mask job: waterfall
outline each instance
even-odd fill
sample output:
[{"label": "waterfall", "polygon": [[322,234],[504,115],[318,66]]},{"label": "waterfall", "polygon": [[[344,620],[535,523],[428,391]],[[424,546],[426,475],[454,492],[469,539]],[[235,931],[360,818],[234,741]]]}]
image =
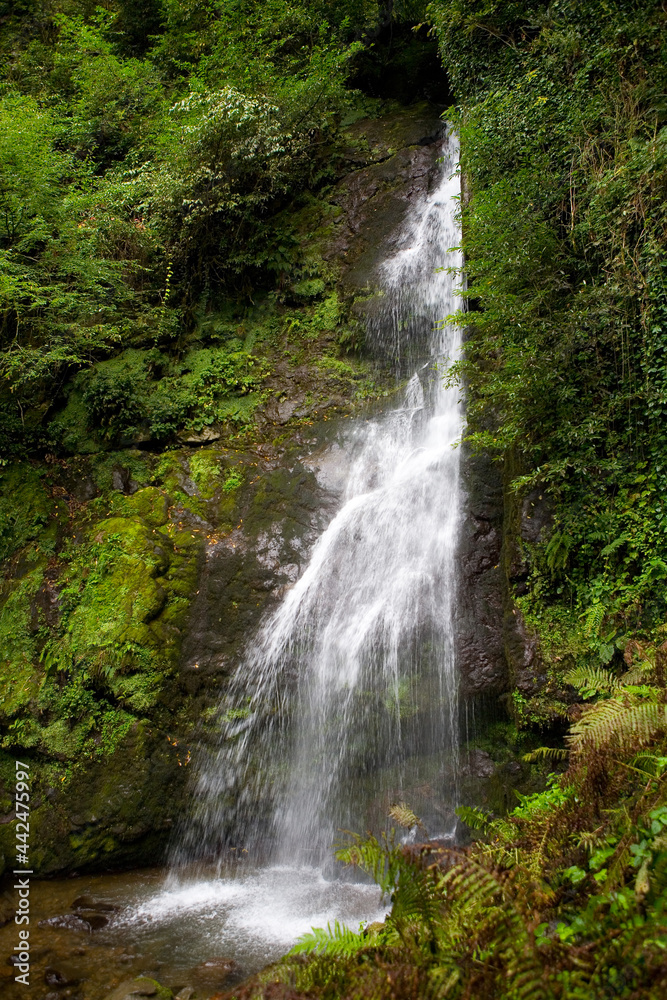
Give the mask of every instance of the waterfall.
[{"label": "waterfall", "polygon": [[441,321],[459,306],[452,269],[459,266],[457,218],[457,143],[452,135],[443,146],[441,172],[429,195],[410,209],[392,254],[379,269],[381,293],[368,327],[372,348],[392,357],[407,382],[398,406],[374,418],[355,422],[341,441],[350,467],[340,509],[316,543],[306,570],[253,640],[224,697],[220,750],[198,780],[198,813],[184,841],[186,854],[227,845],[251,850],[269,862],[323,866],[341,829],[364,830],[385,822],[389,802],[404,800],[421,815],[433,837],[453,834],[458,733],[458,703],[454,632],[457,527],[459,516],[459,442],[463,420],[458,390],[445,387],[444,373],[460,347],[459,329]]},{"label": "waterfall", "polygon": [[[219,748],[201,770],[195,794],[197,807],[181,836],[171,874],[158,894],[143,895],[124,916],[137,942],[189,969],[195,956],[232,955],[247,975],[279,957],[305,931],[337,920],[355,928],[361,920],[381,920],[386,911],[375,886],[345,880],[333,866],[332,846],[343,828],[360,832],[385,827],[390,803],[404,800],[422,817],[430,836],[452,837],[455,827],[458,726],[458,689],[455,656],[456,552],[459,516],[459,450],[463,418],[457,390],[446,387],[443,376],[461,345],[458,330],[440,322],[459,305],[451,271],[459,266],[457,219],[457,143],[451,135],[442,150],[441,171],[429,195],[413,206],[377,278],[380,289],[367,330],[370,347],[393,360],[403,388],[397,403],[375,417],[350,421],[330,447],[337,457],[347,456],[347,479],[337,514],[315,544],[306,570],[250,643],[220,705],[222,723]],[[217,868],[200,860],[217,856]]]}]

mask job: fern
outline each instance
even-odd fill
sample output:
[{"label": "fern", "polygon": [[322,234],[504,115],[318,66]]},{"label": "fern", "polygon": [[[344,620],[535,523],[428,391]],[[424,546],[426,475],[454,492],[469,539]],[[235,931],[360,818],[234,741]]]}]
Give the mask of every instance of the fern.
[{"label": "fern", "polygon": [[599,748],[612,744],[621,748],[629,748],[638,743],[645,744],[649,742],[656,732],[667,727],[667,710],[664,705],[653,702],[628,703],[615,698],[592,705],[577,722],[572,725],[567,739],[573,749],[579,751],[588,746]]},{"label": "fern", "polygon": [[424,930],[431,939],[434,935],[434,926],[441,914],[442,906],[442,896],[440,890],[439,877],[431,870],[422,868],[413,861],[402,866],[393,896],[393,905],[391,913],[387,920],[390,927],[395,927],[400,936],[404,939],[406,930],[414,925]]},{"label": "fern", "polygon": [[554,572],[564,569],[567,564],[570,550],[574,541],[571,536],[565,533],[555,532],[548,543],[545,552],[547,565],[548,569]]},{"label": "fern", "polygon": [[602,622],[605,616],[606,610],[604,605],[600,603],[596,603],[586,610],[580,617],[584,619],[584,632],[587,637],[594,638],[598,636]]},{"label": "fern", "polygon": [[424,828],[422,821],[405,803],[398,803],[390,806],[389,813],[389,817],[391,818],[403,828],[411,829],[414,827]]},{"label": "fern", "polygon": [[461,806],[456,809],[456,815],[468,826],[472,829],[478,830],[483,833],[487,833],[492,825],[492,818],[487,812],[481,809],[472,807]]},{"label": "fern", "polygon": [[635,756],[631,765],[644,773],[652,777],[661,777],[663,773],[667,768],[667,757],[648,753],[642,753]]},{"label": "fern", "polygon": [[381,841],[374,836],[363,838],[356,834],[351,834],[354,843],[338,848],[335,853],[337,859],[350,866],[357,867],[366,872],[381,889],[384,895],[390,895],[393,891],[397,881],[400,870],[406,864],[406,860],[395,845],[391,836],[383,835]]},{"label": "fern", "polygon": [[612,672],[601,667],[577,667],[566,674],[564,678],[565,682],[580,690],[585,698],[591,697],[599,693],[613,693],[621,687],[621,681]]},{"label": "fern", "polygon": [[566,759],[568,755],[568,749],[564,748],[540,747],[522,756],[522,758],[525,762],[532,763],[542,760],[550,760],[554,761]]},{"label": "fern", "polygon": [[355,932],[336,920],[333,927],[328,923],[326,930],[321,928],[312,928],[310,932],[306,933],[301,936],[288,954],[292,955],[307,954],[316,954],[334,957],[352,957],[369,944],[361,926],[359,932]]}]

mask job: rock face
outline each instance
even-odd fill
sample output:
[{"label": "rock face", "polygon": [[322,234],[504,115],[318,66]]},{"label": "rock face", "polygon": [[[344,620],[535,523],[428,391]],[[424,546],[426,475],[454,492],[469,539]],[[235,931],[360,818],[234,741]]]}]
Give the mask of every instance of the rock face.
[{"label": "rock face", "polygon": [[[283,291],[297,332],[274,349],[262,404],[254,402],[254,437],[238,445],[233,422],[178,432],[172,449],[162,453],[142,437],[119,443],[120,451],[99,451],[89,442],[71,457],[46,456],[44,467],[4,470],[0,487],[17,507],[15,523],[26,527],[5,564],[0,604],[7,668],[0,667],[0,719],[9,753],[31,763],[31,863],[39,874],[156,862],[182,809],[195,746],[216,740],[215,706],[231,670],[263,615],[298,578],[316,536],[332,515],[341,483],[333,448],[321,454],[324,434],[334,417],[351,411],[361,383],[360,400],[389,386],[372,382],[374,370],[337,349],[337,338],[355,331],[354,305],[372,289],[372,275],[409,207],[437,174],[437,140],[443,128],[436,108],[423,104],[350,126],[344,157],[346,173],[331,187],[286,214],[284,228],[322,279]],[[237,334],[249,343],[260,334],[273,344],[284,319],[259,307]],[[12,795],[9,783],[0,793],[0,848],[8,862],[13,853]],[[87,932],[106,915],[89,907],[63,918]],[[74,398],[67,404],[77,427],[84,425]]]},{"label": "rock face", "polygon": [[526,557],[526,546],[534,545],[549,536],[553,522],[553,514],[547,499],[536,489],[519,499],[513,495],[506,496],[503,536],[503,587],[505,595],[504,635],[509,687],[528,697],[538,694],[547,684],[548,678],[537,637],[531,632],[513,598],[525,593],[528,568]]},{"label": "rock face", "polygon": [[350,129],[350,136],[357,144],[349,151],[349,160],[364,163],[337,185],[331,200],[341,211],[331,240],[323,255],[328,259],[337,260],[342,268],[345,283],[362,287],[366,285],[378,264],[392,248],[392,239],[400,229],[400,224],[409,206],[426,192],[437,171],[437,143],[444,135],[445,125],[431,106],[425,104],[416,107],[408,119],[402,114],[388,116],[377,122]]},{"label": "rock face", "polygon": [[[191,763],[199,748],[217,742],[215,711],[221,691],[262,618],[300,577],[314,541],[335,512],[345,478],[345,456],[333,441],[332,421],[353,412],[359,380],[368,380],[370,371],[324,355],[344,315],[352,333],[372,296],[374,271],[388,252],[409,206],[424,194],[438,173],[438,141],[444,130],[437,109],[425,104],[350,126],[345,154],[347,174],[320,197],[295,211],[284,223],[310,263],[330,277],[285,291],[286,298],[309,303],[302,316],[303,331],[273,358],[264,403],[255,411],[255,437],[239,445],[232,437],[233,426],[214,425],[178,433],[172,451],[151,451],[150,443],[101,456],[49,457],[49,468],[4,474],[8,489],[17,495],[26,523],[40,525],[8,566],[0,600],[4,632],[13,642],[5,686],[0,668],[0,723],[19,736],[6,745],[33,763],[31,811],[32,864],[41,874],[153,862],[163,856],[170,833],[182,815]],[[464,698],[498,697],[512,685],[527,696],[539,690],[544,680],[539,650],[511,599],[527,573],[521,544],[535,542],[550,524],[550,514],[537,494],[519,504],[503,495],[502,474],[489,460],[463,453],[465,516],[460,545],[457,642]],[[98,723],[85,729],[86,690],[83,686],[71,705],[56,672],[81,658],[83,647],[100,692]],[[57,926],[88,933],[107,920],[107,911],[93,901],[79,900]],[[0,847],[8,860],[14,851],[10,785],[0,797]],[[63,611],[68,613],[68,633],[50,646],[39,645],[44,627],[56,634]],[[68,561],[49,556],[75,541],[80,555]],[[112,664],[106,657],[108,648],[123,650]]]},{"label": "rock face", "polygon": [[462,692],[465,697],[498,694],[507,687],[508,673],[504,645],[503,612],[503,576],[501,565],[504,514],[502,481],[499,469],[488,459],[464,453],[462,475],[465,494],[464,516],[458,561],[460,574],[459,581],[457,630],[459,667],[461,672]]}]

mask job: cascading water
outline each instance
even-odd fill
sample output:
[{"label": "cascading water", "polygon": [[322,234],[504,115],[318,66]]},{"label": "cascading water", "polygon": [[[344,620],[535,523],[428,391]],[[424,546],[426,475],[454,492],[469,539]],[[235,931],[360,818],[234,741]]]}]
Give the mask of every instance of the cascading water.
[{"label": "cascading water", "polygon": [[[380,418],[357,424],[344,445],[353,458],[342,507],[316,544],[307,569],[254,641],[226,696],[223,742],[214,765],[201,778],[198,799],[203,805],[195,841],[200,848],[204,831],[224,832],[234,845],[247,847],[262,839],[269,857],[323,864],[340,828],[367,829],[373,802],[385,813],[390,799],[409,798],[412,808],[421,809],[432,834],[446,833],[452,824],[453,789],[442,770],[452,775],[457,744],[457,693],[453,625],[459,483],[457,442],[461,435],[462,413],[456,390],[444,388],[443,371],[459,347],[458,329],[439,322],[457,306],[453,274],[441,265],[458,266],[455,213],[458,178],[452,175],[457,149],[450,138],[437,187],[408,217],[395,254],[382,266],[380,278],[385,293],[370,329],[371,339],[397,357],[419,340],[428,353],[408,382],[401,405]],[[401,326],[412,331],[412,345],[401,346]]]},{"label": "cascading water", "polygon": [[[314,547],[304,573],[254,639],[224,698],[221,748],[198,780],[198,811],[180,845],[180,857],[196,857],[225,845],[249,851],[263,866],[246,876],[241,896],[247,911],[255,885],[270,915],[293,934],[331,918],[358,920],[378,908],[370,886],[355,887],[321,879],[340,829],[363,830],[385,824],[389,803],[404,800],[422,816],[432,837],[453,834],[458,718],[454,631],[457,527],[459,516],[459,442],[464,417],[456,389],[446,387],[442,376],[461,345],[457,328],[440,322],[459,306],[452,269],[459,267],[457,211],[457,143],[452,135],[444,144],[441,175],[430,194],[410,211],[392,255],[380,269],[381,299],[369,327],[369,341],[395,359],[403,375],[411,374],[400,405],[381,416],[356,423],[341,441],[350,462],[342,506]],[[167,887],[160,905],[187,908],[188,886]],[[290,904],[306,926],[290,924]],[[222,897],[235,893],[223,879]]]}]

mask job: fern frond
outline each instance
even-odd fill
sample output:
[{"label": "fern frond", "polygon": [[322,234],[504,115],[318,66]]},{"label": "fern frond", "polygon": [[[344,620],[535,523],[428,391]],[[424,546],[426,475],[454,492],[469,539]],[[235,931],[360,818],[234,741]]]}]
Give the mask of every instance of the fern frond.
[{"label": "fern frond", "polygon": [[453,910],[449,918],[459,923],[461,940],[472,943],[473,952],[480,949],[474,942],[484,942],[483,949],[486,955],[493,955],[505,964],[507,978],[512,984],[512,996],[524,1000],[550,1000],[552,993],[544,981],[542,965],[533,937],[528,931],[526,916],[518,911],[516,904],[518,896],[511,897],[504,882],[472,859],[466,858],[442,877],[446,895]]},{"label": "fern frond", "polygon": [[446,872],[443,878],[443,884],[449,896],[454,899],[470,914],[476,913],[489,908],[503,896],[502,887],[494,876],[487,869],[469,859],[461,862]]},{"label": "fern frond", "polygon": [[569,752],[567,748],[540,747],[522,756],[523,761],[531,763],[543,760],[562,760],[567,758]]},{"label": "fern frond", "polygon": [[594,850],[607,842],[604,833],[604,828],[600,827],[594,831],[584,831],[579,834],[572,834],[572,839],[579,842],[580,846],[592,854]]},{"label": "fern frond", "polygon": [[565,674],[564,678],[565,682],[585,693],[585,697],[589,697],[593,694],[600,693],[613,693],[620,688],[621,682],[612,672],[602,667],[578,667]]},{"label": "fern frond", "polygon": [[461,970],[457,968],[449,966],[438,965],[429,972],[429,981],[428,1000],[444,1000],[449,996],[451,996],[454,989],[459,982],[461,977]]},{"label": "fern frond", "polygon": [[659,756],[647,752],[636,755],[633,760],[632,765],[652,777],[660,777],[667,768],[667,757],[663,756]]},{"label": "fern frond", "polygon": [[468,826],[473,829],[486,833],[489,829],[493,821],[491,816],[486,811],[474,807],[460,806],[455,811],[457,816]]},{"label": "fern frond", "polygon": [[653,664],[648,661],[637,661],[621,676],[622,685],[633,685],[645,683],[651,676],[654,672]]},{"label": "fern frond", "polygon": [[412,864],[400,872],[398,883],[393,895],[393,907],[387,921],[400,931],[410,924],[421,925],[432,937],[434,924],[440,916],[443,902],[442,895],[439,889],[439,879],[430,871]]},{"label": "fern frond", "polygon": [[407,804],[403,803],[391,804],[388,815],[400,826],[407,829],[411,829],[415,826],[424,829],[422,821],[410,808]]},{"label": "fern frond", "polygon": [[292,955],[305,954],[314,954],[343,957],[352,957],[369,944],[362,931],[355,932],[336,920],[333,927],[328,923],[326,930],[322,928],[312,928],[310,932],[301,936],[288,954]]},{"label": "fern frond", "polygon": [[602,622],[606,612],[605,606],[600,603],[596,603],[586,610],[580,617],[584,619],[584,632],[587,637],[594,638],[598,636]]},{"label": "fern frond", "polygon": [[337,848],[334,856],[347,865],[357,867],[366,872],[381,889],[384,895],[392,894],[400,872],[409,862],[396,847],[391,836],[383,835],[381,842],[374,835],[363,838],[356,834],[351,834],[354,843]]},{"label": "fern frond", "polygon": [[641,744],[649,742],[656,732],[667,727],[667,710],[664,705],[648,702],[632,704],[616,699],[611,699],[593,705],[571,728],[567,738],[573,749],[579,750],[586,746],[601,747],[612,744],[626,749],[637,743]]}]

